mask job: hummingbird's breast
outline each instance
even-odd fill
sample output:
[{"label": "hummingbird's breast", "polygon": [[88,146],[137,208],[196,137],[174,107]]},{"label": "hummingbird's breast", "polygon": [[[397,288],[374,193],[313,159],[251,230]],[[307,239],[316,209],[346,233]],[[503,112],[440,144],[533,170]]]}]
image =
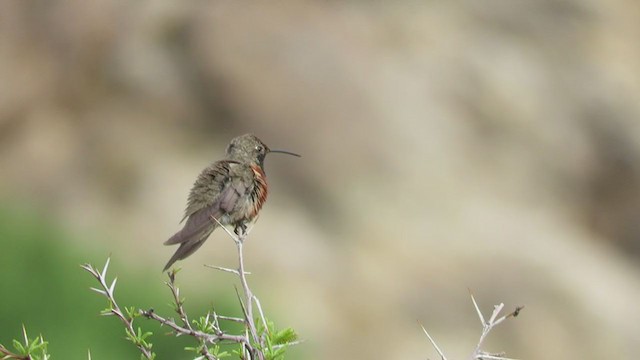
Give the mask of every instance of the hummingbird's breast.
[{"label": "hummingbird's breast", "polygon": [[263,170],[259,165],[253,164],[250,167],[254,174],[254,188],[251,194],[251,209],[249,209],[251,218],[256,217],[258,213],[266,201],[268,193],[266,178],[266,175]]}]

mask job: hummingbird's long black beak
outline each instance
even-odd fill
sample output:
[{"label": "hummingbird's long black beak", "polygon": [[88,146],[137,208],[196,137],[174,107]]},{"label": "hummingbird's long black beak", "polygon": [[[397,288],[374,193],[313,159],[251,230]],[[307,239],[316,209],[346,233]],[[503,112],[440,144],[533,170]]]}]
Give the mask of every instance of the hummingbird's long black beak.
[{"label": "hummingbird's long black beak", "polygon": [[290,155],[298,157],[301,157],[301,155],[291,152],[283,150],[269,150],[269,153],[281,153]]}]

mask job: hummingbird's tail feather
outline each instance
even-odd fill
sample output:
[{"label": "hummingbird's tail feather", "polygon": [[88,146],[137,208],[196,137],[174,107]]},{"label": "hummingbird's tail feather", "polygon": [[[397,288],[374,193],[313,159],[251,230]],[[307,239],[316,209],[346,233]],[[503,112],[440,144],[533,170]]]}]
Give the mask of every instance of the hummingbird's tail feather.
[{"label": "hummingbird's tail feather", "polygon": [[171,240],[175,238],[179,239],[180,245],[168,262],[164,268],[163,272],[167,270],[176,261],[184,259],[192,254],[201,247],[216,227],[215,225],[209,225],[209,227],[203,229],[199,232],[190,234],[188,237],[184,236],[184,228],[173,236],[164,244],[168,244]]},{"label": "hummingbird's tail feather", "polygon": [[209,206],[198,211],[190,215],[182,229],[175,234],[164,243],[164,245],[170,245],[188,242],[189,241],[200,236],[208,227],[212,227],[211,232],[213,228],[217,227],[217,223],[212,218],[219,219],[223,212],[216,206]]},{"label": "hummingbird's tail feather", "polygon": [[206,241],[207,237],[204,237],[197,241],[193,242],[186,242],[182,243],[164,267],[163,272],[167,271],[176,261],[184,259],[192,254],[201,247],[204,242]]}]

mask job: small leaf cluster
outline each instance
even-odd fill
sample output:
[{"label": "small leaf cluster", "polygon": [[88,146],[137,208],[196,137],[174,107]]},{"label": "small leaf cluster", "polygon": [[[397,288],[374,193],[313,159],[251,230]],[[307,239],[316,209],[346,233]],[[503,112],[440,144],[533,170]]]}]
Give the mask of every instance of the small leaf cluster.
[{"label": "small leaf cluster", "polygon": [[13,342],[14,352],[8,350],[7,348],[0,344],[0,355],[2,360],[16,359],[17,360],[48,360],[50,356],[47,351],[47,343],[41,335],[33,339],[30,339],[27,334],[26,330],[23,325],[23,333],[24,343],[14,339]]},{"label": "small leaf cluster", "polygon": [[[155,359],[156,355],[155,353],[151,351],[153,344],[147,340],[153,333],[150,331],[145,331],[144,333],[141,327],[137,327],[137,331],[134,332],[125,327],[125,329],[127,336],[126,338],[139,348],[142,349],[146,349],[151,356],[148,357],[141,353],[141,359]],[[140,311],[133,307],[126,307],[125,305],[125,310],[129,323],[133,325],[133,322],[136,318],[141,316]]]},{"label": "small leaf cluster", "polygon": [[226,351],[222,351],[219,345],[207,346],[207,344],[203,342],[198,346],[196,347],[185,347],[185,350],[193,352],[199,355],[198,357],[194,358],[194,360],[199,360],[206,359],[207,357],[215,359],[220,359],[227,358],[232,355]]},{"label": "small leaf cluster", "polygon": [[298,336],[292,328],[287,328],[277,331],[273,322],[269,320],[265,319],[266,325],[259,321],[257,321],[259,334],[264,340],[264,345],[261,350],[265,356],[265,360],[284,360],[284,355],[289,345],[293,344],[298,340]]},{"label": "small leaf cluster", "polygon": [[[202,338],[198,338],[199,342],[198,346],[190,347],[185,347],[185,350],[193,352],[200,355],[193,360],[199,360],[208,358],[221,359],[231,356],[229,352],[221,350],[220,346],[218,344],[214,344],[208,347],[208,343]],[[207,316],[202,316],[197,320],[192,320],[195,329],[204,333],[214,335],[218,333],[217,324],[211,321],[211,315],[207,313]]]}]

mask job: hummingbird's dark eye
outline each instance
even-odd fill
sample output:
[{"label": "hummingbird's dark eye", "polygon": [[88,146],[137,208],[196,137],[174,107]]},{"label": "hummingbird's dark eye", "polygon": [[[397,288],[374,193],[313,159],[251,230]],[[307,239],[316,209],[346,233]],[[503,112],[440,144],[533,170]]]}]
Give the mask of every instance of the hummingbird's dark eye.
[{"label": "hummingbird's dark eye", "polygon": [[264,151],[265,150],[264,146],[260,145],[258,145],[255,147],[256,151],[258,151],[260,153]]}]

